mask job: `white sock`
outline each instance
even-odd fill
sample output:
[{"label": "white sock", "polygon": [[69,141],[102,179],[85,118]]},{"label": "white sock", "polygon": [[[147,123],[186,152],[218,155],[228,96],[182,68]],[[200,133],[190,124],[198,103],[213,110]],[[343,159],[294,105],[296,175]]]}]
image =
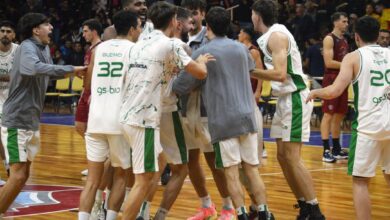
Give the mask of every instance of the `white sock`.
[{"label": "white sock", "polygon": [[118,213],[112,210],[109,210],[107,211],[106,220],[116,220],[116,219],[118,215]]},{"label": "white sock", "polygon": [[210,195],[208,195],[204,197],[199,198],[201,199],[202,207],[204,208],[208,208],[212,206],[211,198]]},{"label": "white sock", "polygon": [[95,201],[97,202],[101,202],[103,197],[103,191],[98,189],[95,196]]},{"label": "white sock", "polygon": [[169,211],[163,208],[159,207],[159,209],[158,209],[154,218],[156,220],[164,220]]},{"label": "white sock", "polygon": [[314,200],[307,201],[305,202],[311,205],[317,205],[318,203],[318,202],[317,198],[312,199]]},{"label": "white sock", "polygon": [[236,212],[238,216],[241,215],[248,213],[247,212],[246,208],[247,207],[243,206],[238,208],[237,207]]},{"label": "white sock", "polygon": [[144,201],[140,209],[139,215],[137,215],[143,217],[143,219],[150,219],[150,207],[151,203],[147,201]]},{"label": "white sock", "polygon": [[301,197],[297,200],[302,201],[304,202],[305,200],[305,198],[303,197]]},{"label": "white sock", "polygon": [[223,209],[228,210],[233,209],[233,205],[232,202],[231,197],[227,196],[229,197],[223,198],[222,197],[223,203]]},{"label": "white sock", "polygon": [[269,211],[268,208],[269,207],[265,204],[262,204],[258,206],[258,210],[261,212],[265,211]]},{"label": "white sock", "polygon": [[90,217],[90,213],[84,212],[78,212],[78,220],[89,220]]},{"label": "white sock", "polygon": [[108,189],[106,189],[105,194],[106,192],[105,198],[104,209],[107,210],[108,208],[108,204],[109,196],[111,191]]}]

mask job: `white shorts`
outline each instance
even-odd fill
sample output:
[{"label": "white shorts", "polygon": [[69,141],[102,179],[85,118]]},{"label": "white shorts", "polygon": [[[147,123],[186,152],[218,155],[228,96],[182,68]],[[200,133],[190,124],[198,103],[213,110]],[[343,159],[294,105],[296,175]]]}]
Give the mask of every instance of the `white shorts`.
[{"label": "white shorts", "polygon": [[146,128],[137,126],[127,125],[123,125],[124,135],[125,138],[130,145],[132,150],[132,165],[134,174],[139,174],[147,172],[159,172],[158,159],[159,155],[162,151],[162,147],[160,141],[160,130],[152,128]]},{"label": "white shorts", "polygon": [[309,141],[310,133],[310,121],[313,108],[313,102],[306,103],[306,99],[309,93],[308,89],[304,90],[295,92],[288,94],[279,97],[276,106],[276,110],[272,122],[271,130],[270,135],[273,138],[282,139],[283,142],[305,142]]},{"label": "white shorts", "polygon": [[114,167],[120,167],[124,169],[128,169],[131,165],[131,150],[130,146],[126,141],[123,135],[98,134],[96,133],[86,133],[85,136],[87,155],[87,160],[95,162],[104,162],[108,158],[110,158],[111,164]]},{"label": "white shorts", "polygon": [[241,164],[242,161],[252,165],[259,165],[258,144],[258,137],[257,133],[250,133],[252,134],[247,134],[237,137],[224,140],[213,144],[216,157],[215,162],[218,169],[229,167],[235,165]]},{"label": "white shorts", "polygon": [[211,137],[208,128],[208,122],[206,117],[199,118],[198,122],[194,124],[189,121],[187,117],[182,117],[182,125],[184,133],[186,145],[188,150],[198,149],[203,150],[201,151],[205,153],[214,152],[213,147],[211,143]]},{"label": "white shorts", "polygon": [[385,174],[390,174],[390,140],[373,140],[360,135],[356,132],[352,132],[352,133],[349,151],[348,168],[348,174],[353,176],[362,177],[374,177],[376,172],[377,165],[382,161],[382,169]]},{"label": "white shorts", "polygon": [[11,128],[1,127],[1,140],[4,148],[6,159],[7,164],[17,163],[30,161],[31,163],[40,149],[40,135],[39,130],[35,131],[22,129]]},{"label": "white shorts", "polygon": [[166,156],[168,163],[173,164],[184,164],[188,163],[188,152],[185,141],[184,134],[179,115],[178,111],[172,112],[162,113],[160,124],[160,137],[164,155]]}]

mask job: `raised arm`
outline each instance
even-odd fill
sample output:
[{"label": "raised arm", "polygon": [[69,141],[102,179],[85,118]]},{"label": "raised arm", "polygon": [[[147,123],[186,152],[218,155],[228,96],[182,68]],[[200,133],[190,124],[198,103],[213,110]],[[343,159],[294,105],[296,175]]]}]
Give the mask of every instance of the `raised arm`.
[{"label": "raised arm", "polygon": [[36,50],[33,45],[26,44],[21,46],[20,69],[21,74],[28,75],[38,75],[59,76],[63,76],[67,73],[71,73],[75,70],[73,66],[69,65],[57,65],[45,63],[40,60],[36,52]]},{"label": "raised arm", "polygon": [[326,36],[323,41],[323,54],[325,66],[326,68],[335,69],[340,69],[341,62],[334,60],[334,53],[333,49],[334,45],[333,38],[330,36]]},{"label": "raised arm", "polygon": [[268,80],[283,82],[287,79],[287,58],[289,45],[289,41],[287,35],[279,32],[274,32],[270,37],[268,44],[269,51],[271,52],[273,63],[274,69],[265,70],[257,69],[257,68],[251,71],[251,76],[261,79]]},{"label": "raised arm", "polygon": [[360,64],[359,55],[357,51],[351,53],[346,55],[341,63],[340,73],[338,75],[334,83],[331,85],[321,89],[312,90],[308,96],[307,101],[317,98],[328,99],[332,99],[341,95],[342,93],[356,76],[357,72],[358,74]]}]

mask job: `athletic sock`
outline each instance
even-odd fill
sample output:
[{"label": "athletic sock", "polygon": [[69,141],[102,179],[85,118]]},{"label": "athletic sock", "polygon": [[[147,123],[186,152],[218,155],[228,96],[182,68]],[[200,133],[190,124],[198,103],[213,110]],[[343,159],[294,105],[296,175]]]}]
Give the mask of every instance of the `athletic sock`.
[{"label": "athletic sock", "polygon": [[339,138],[332,138],[333,145],[333,149],[332,151],[336,153],[339,153],[341,149],[340,142]]},{"label": "athletic sock", "polygon": [[247,220],[248,218],[246,208],[245,206],[242,206],[236,209],[237,217],[238,220]]},{"label": "athletic sock", "polygon": [[267,213],[269,211],[268,206],[266,204],[262,204],[260,205],[259,205],[257,210],[260,212],[266,211]]},{"label": "athletic sock", "polygon": [[223,198],[222,197],[223,203],[223,209],[228,210],[229,210],[233,209],[233,205],[232,202],[231,197],[227,196],[229,197]]},{"label": "athletic sock", "polygon": [[329,139],[322,139],[324,149],[324,153],[326,150],[330,150],[329,141]]},{"label": "athletic sock", "polygon": [[210,195],[208,195],[204,197],[199,198],[201,199],[202,207],[204,208],[208,208],[212,206],[211,198]]},{"label": "athletic sock", "polygon": [[317,198],[312,199],[314,200],[306,201],[307,204],[313,205],[317,205],[318,203],[318,202]]},{"label": "athletic sock", "polygon": [[106,220],[116,220],[116,219],[118,215],[118,214],[117,212],[112,210],[108,210],[107,213]]},{"label": "athletic sock", "polygon": [[89,220],[90,217],[90,213],[84,212],[78,212],[78,220]]},{"label": "athletic sock", "polygon": [[159,209],[158,209],[154,218],[156,220],[164,220],[169,211],[163,208],[159,207]]}]

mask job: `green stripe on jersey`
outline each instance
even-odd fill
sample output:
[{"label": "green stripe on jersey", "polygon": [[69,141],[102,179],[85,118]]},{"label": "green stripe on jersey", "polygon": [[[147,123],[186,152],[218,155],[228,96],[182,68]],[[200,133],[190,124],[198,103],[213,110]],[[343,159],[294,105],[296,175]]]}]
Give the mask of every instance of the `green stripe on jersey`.
[{"label": "green stripe on jersey", "polygon": [[8,128],[7,131],[7,147],[6,145],[9,155],[9,163],[16,163],[20,162],[19,148],[18,143],[18,130],[15,128]]},{"label": "green stripe on jersey", "polygon": [[304,90],[306,87],[306,85],[301,75],[295,74],[293,69],[292,62],[292,58],[290,53],[287,58],[287,75],[288,73],[291,77],[293,81],[293,82],[297,88],[298,91]]},{"label": "green stripe on jersey", "polygon": [[213,144],[215,155],[216,159],[215,157],[215,164],[216,168],[220,169],[224,168],[223,163],[220,147],[220,146],[219,142]]},{"label": "green stripe on jersey", "polygon": [[188,163],[187,150],[186,144],[185,143],[184,134],[179,116],[178,112],[176,111],[174,112],[172,112],[172,116],[174,128],[175,136],[177,144],[179,148],[182,164]]},{"label": "green stripe on jersey", "polygon": [[145,172],[154,172],[156,171],[155,164],[155,157],[154,153],[155,151],[154,146],[155,148],[154,137],[154,129],[152,128],[145,128],[144,147],[144,166]]},{"label": "green stripe on jersey", "polygon": [[357,81],[353,83],[354,98],[355,116],[355,117],[352,123],[351,139],[350,144],[349,150],[348,169],[348,175],[352,175],[355,157],[355,153],[357,141],[357,136],[358,136],[357,132],[358,124],[359,111],[358,107],[359,97],[359,90],[358,81]]},{"label": "green stripe on jersey", "polygon": [[292,117],[291,122],[290,141],[293,142],[302,142],[302,116],[303,112],[302,107],[302,102],[300,94],[300,91],[296,91],[292,93],[291,92],[292,102]]}]

